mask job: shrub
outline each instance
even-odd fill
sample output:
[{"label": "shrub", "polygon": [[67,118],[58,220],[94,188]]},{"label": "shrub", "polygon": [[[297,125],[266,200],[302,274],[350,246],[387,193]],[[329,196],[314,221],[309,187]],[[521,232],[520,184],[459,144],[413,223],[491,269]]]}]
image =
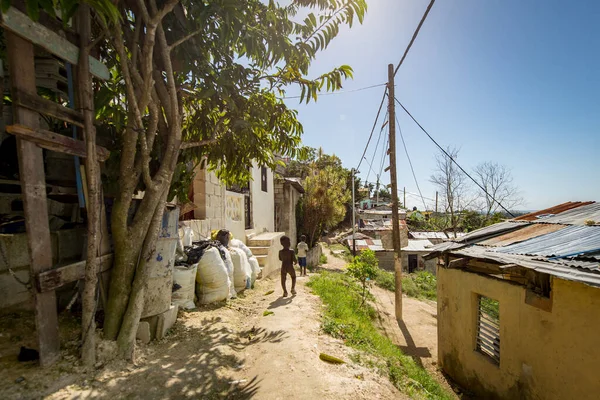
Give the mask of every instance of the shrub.
[{"label": "shrub", "polygon": [[378,261],[373,250],[364,250],[347,266],[347,273],[352,277],[360,282],[362,286],[362,304],[365,300],[367,283],[369,280],[373,280],[377,277],[379,269],[378,265]]},{"label": "shrub", "polygon": [[321,253],[319,260],[319,264],[326,264],[328,261],[327,256],[323,253]]}]

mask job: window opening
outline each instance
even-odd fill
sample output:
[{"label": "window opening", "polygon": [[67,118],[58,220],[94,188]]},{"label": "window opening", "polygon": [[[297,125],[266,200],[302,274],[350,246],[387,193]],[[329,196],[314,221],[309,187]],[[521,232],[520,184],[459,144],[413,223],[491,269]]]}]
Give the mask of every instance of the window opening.
[{"label": "window opening", "polygon": [[489,357],[496,364],[500,364],[500,326],[499,301],[483,296],[478,296],[477,338],[476,339],[477,343],[476,347],[479,352]]}]

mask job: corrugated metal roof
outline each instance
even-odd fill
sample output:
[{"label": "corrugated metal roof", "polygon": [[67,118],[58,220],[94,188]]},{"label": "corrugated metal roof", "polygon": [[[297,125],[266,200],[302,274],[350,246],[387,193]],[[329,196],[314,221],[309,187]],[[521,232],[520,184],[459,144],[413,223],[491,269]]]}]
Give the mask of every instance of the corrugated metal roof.
[{"label": "corrugated metal roof", "polygon": [[[369,249],[373,251],[381,251],[385,250],[382,244],[382,240],[370,239],[365,240],[361,239],[362,240],[356,240],[356,249],[360,251],[364,250]],[[348,244],[351,249],[353,245],[352,240],[348,240]]]},{"label": "corrugated metal roof", "polygon": [[472,246],[463,249],[452,251],[453,254],[461,255],[474,258],[485,259],[497,262],[503,264],[514,264],[519,266],[555,276],[563,279],[580,282],[596,287],[600,287],[600,271],[594,263],[589,263],[584,266],[573,267],[566,265],[559,261],[555,262],[540,261],[528,256],[501,253],[490,251],[486,248],[481,246]]},{"label": "corrugated metal roof", "polygon": [[593,204],[584,205],[561,213],[553,216],[539,219],[535,222],[542,223],[549,223],[571,225],[585,225],[587,221],[594,221],[596,225],[600,225],[600,203],[591,203]]},{"label": "corrugated metal roof", "polygon": [[433,245],[430,241],[425,239],[421,240],[413,240],[409,239],[408,241],[408,245],[407,246],[402,248],[402,251],[411,252],[420,252],[431,251],[429,247],[432,247]]},{"label": "corrugated metal roof", "polygon": [[510,245],[496,250],[497,251],[503,253],[534,255],[549,257],[572,256],[600,251],[600,226],[569,226],[560,230],[530,239],[523,242]]},{"label": "corrugated metal roof", "polygon": [[458,239],[455,241],[462,242],[470,242],[483,239],[489,237],[494,236],[510,231],[522,228],[530,224],[526,222],[516,222],[506,221],[508,222],[503,222],[492,225],[473,231]]},{"label": "corrugated metal roof", "polygon": [[491,238],[478,243],[478,245],[499,247],[506,246],[533,238],[560,230],[566,227],[565,225],[551,224],[534,224],[525,226],[520,229]]},{"label": "corrugated metal roof", "polygon": [[408,233],[415,239],[448,239],[448,236],[443,232],[414,232],[412,231]]},{"label": "corrugated metal roof", "polygon": [[432,246],[429,250],[432,252],[444,252],[461,248],[467,246],[466,244],[449,241],[445,242]]},{"label": "corrugated metal roof", "polygon": [[553,215],[561,213],[575,208],[594,203],[593,201],[584,202],[580,202],[568,202],[557,205],[552,207],[527,214],[515,218],[512,220],[519,221],[536,221],[539,217],[547,215]]}]

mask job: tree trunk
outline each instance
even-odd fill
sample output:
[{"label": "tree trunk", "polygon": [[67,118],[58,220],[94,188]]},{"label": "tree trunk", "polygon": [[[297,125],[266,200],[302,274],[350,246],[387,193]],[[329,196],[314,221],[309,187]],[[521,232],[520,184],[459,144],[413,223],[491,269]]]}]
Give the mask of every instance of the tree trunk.
[{"label": "tree trunk", "polygon": [[168,187],[166,187],[163,194],[160,198],[153,214],[151,223],[144,241],[141,259],[137,266],[130,296],[117,341],[119,349],[119,353],[122,358],[133,359],[134,357],[135,340],[140,318],[143,310],[145,297],[146,288],[149,272],[148,264],[153,257],[156,250],[156,243],[161,226],[164,211],[165,203],[168,192]]},{"label": "tree trunk", "polygon": [[84,134],[86,145],[86,158],[85,162],[87,177],[87,189],[88,195],[87,204],[87,252],[85,274],[85,283],[82,298],[82,360],[84,365],[93,366],[96,360],[95,351],[95,323],[98,258],[101,201],[100,174],[96,150],[96,132],[93,124],[94,120],[92,85],[91,76],[89,70],[89,62],[91,23],[90,10],[87,4],[83,3],[79,6],[78,18],[80,41],[80,55],[78,65],[79,104],[84,118]]},{"label": "tree trunk", "polygon": [[[113,230],[113,239],[115,247],[114,263],[112,271],[104,325],[104,335],[107,340],[115,340],[117,338],[128,302],[134,274],[139,257],[141,245],[139,242],[132,241],[125,230],[126,235],[121,231],[117,230]],[[113,220],[119,218],[128,218],[113,213]]]}]

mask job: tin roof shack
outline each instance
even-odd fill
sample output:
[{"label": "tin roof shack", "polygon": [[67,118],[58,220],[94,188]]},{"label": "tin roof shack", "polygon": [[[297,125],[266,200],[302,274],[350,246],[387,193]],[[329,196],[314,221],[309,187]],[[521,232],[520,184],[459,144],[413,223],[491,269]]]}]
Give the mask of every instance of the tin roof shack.
[{"label": "tin roof shack", "polygon": [[[394,253],[393,249],[385,248],[382,240],[372,239],[368,236],[360,233],[356,233],[355,240],[355,244],[357,253],[368,249],[374,251],[377,258],[380,268],[390,271],[394,271]],[[353,245],[352,235],[345,238],[345,243],[352,251]]]},{"label": "tin roof shack", "polygon": [[431,251],[430,247],[433,247],[433,243],[428,240],[420,240],[408,239],[408,245],[402,248],[402,262],[403,270],[409,273],[411,273],[424,270],[434,274],[436,273],[436,260],[432,259],[425,259],[424,256],[428,255]]},{"label": "tin roof shack", "polygon": [[438,258],[437,278],[438,288],[438,356],[441,367],[450,377],[482,398],[523,399],[596,399],[600,386],[597,372],[600,353],[597,341],[600,324],[599,314],[600,304],[600,205],[596,203],[583,204],[555,214],[544,211],[474,231],[456,241],[435,246],[431,255]]}]

